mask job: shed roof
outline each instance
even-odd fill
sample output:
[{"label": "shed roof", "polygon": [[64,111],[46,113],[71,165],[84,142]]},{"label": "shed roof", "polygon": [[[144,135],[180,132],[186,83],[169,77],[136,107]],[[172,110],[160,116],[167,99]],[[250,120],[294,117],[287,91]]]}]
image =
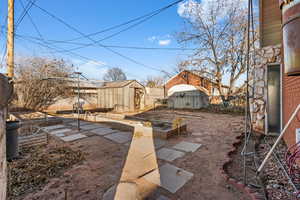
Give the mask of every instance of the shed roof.
[{"label": "shed roof", "polygon": [[135,80],[126,80],[122,81],[117,81],[109,82],[105,82],[101,88],[119,88],[124,87],[134,82],[138,83],[139,85],[143,86],[143,85],[139,83]]},{"label": "shed roof", "polygon": [[[95,89],[101,87],[103,85],[103,81],[95,80],[91,80],[79,79],[79,87],[82,88],[91,89]],[[65,78],[57,77],[49,77],[48,79],[54,80],[65,81],[69,87],[73,88],[77,88],[78,86],[78,78],[69,77]]]},{"label": "shed roof", "polygon": [[[86,80],[80,79],[79,86],[80,84],[80,88],[84,88],[95,89],[100,87],[104,84],[103,83],[102,81],[98,81]],[[69,86],[72,87],[77,88],[78,84],[78,80],[74,79],[67,79],[68,83]]]}]

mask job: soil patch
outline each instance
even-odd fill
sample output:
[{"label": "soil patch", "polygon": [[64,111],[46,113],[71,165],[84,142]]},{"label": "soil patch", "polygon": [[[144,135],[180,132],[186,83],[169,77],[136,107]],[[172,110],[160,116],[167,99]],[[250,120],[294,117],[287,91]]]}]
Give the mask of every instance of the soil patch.
[{"label": "soil patch", "polygon": [[21,199],[22,196],[26,194],[40,189],[48,183],[50,178],[57,177],[63,174],[64,171],[69,168],[83,160],[84,158],[83,154],[79,151],[75,151],[68,147],[64,146],[38,146],[36,147],[24,148],[20,153],[21,158],[12,162],[8,163],[9,171],[9,188],[8,193],[9,199]]}]

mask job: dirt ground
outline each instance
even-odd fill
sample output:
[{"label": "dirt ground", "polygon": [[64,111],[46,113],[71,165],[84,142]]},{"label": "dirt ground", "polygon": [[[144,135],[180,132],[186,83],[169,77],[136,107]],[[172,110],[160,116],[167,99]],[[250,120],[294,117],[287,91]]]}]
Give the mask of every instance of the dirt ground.
[{"label": "dirt ground", "polygon": [[[144,118],[171,121],[178,117],[184,118],[187,124],[190,135],[182,137],[178,137],[170,139],[166,146],[171,146],[183,140],[202,144],[203,146],[194,153],[189,153],[185,156],[174,161],[173,164],[194,174],[194,177],[178,191],[174,195],[166,190],[159,188],[151,195],[146,199],[155,200],[159,195],[163,195],[173,200],[234,200],[247,199],[242,193],[226,183],[220,173],[220,169],[226,161],[226,154],[231,148],[236,136],[240,134],[237,130],[243,128],[243,117],[223,114],[216,114],[204,112],[173,111],[167,110],[159,110],[155,111],[150,111],[137,115]],[[30,193],[23,198],[26,200],[56,200],[67,199],[74,200],[81,199],[93,200],[102,199],[103,194],[112,186],[119,181],[123,166],[126,159],[129,147],[125,145],[117,144],[98,136],[93,136],[70,143],[64,143],[56,141],[57,145],[64,145],[83,152],[86,160],[79,164],[75,165],[70,169],[65,170],[62,176],[50,179],[46,186],[40,191]],[[165,161],[158,160],[159,165],[166,163]]]}]

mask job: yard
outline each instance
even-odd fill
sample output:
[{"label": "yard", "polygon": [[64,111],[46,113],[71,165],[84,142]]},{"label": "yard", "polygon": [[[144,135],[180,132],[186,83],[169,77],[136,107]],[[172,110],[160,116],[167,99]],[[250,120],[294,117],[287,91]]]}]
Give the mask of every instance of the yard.
[{"label": "yard", "polygon": [[[119,192],[125,195],[137,194],[140,198],[157,200],[166,199],[182,199],[209,200],[220,199],[224,200],[247,199],[245,195],[235,188],[228,184],[222,175],[223,164],[228,160],[227,153],[232,149],[232,145],[243,130],[243,117],[237,115],[219,114],[196,111],[176,111],[164,109],[146,111],[135,116],[149,120],[172,121],[178,118],[182,119],[187,123],[188,134],[181,136],[177,136],[167,140],[152,138],[152,129],[136,121],[125,120],[125,125],[120,119],[107,122],[82,122],[82,130],[77,133],[75,120],[64,118],[63,124],[46,127],[50,137],[49,144],[43,148],[69,148],[74,152],[80,152],[84,159],[74,162],[72,166],[62,166],[58,171],[57,176],[50,176],[40,185],[33,190],[28,190],[13,199],[23,199],[27,200],[38,199],[48,200],[59,199],[110,199]],[[23,158],[13,162],[21,162]],[[24,174],[32,172],[24,170]],[[18,186],[12,184],[12,189]],[[39,176],[35,174],[33,180]],[[118,183],[120,187],[115,187]]]}]

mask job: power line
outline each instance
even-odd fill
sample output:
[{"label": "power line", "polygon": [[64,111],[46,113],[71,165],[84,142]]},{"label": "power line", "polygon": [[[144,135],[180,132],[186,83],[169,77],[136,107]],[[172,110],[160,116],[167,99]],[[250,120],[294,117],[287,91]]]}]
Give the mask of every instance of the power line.
[{"label": "power line", "polygon": [[[179,51],[191,51],[198,50],[195,48],[170,48],[166,47],[162,48],[158,47],[149,47],[135,46],[131,46],[113,45],[109,45],[103,44],[103,46],[112,48],[127,49],[144,50],[162,50]],[[62,41],[60,42],[64,44],[77,45],[86,45],[85,43],[73,42],[66,41]],[[40,41],[40,38],[32,36],[16,34],[17,36],[22,37],[29,38]],[[47,41],[49,44],[52,43],[53,40],[47,40]],[[95,46],[95,44],[92,45]]]},{"label": "power line", "polygon": [[[30,14],[27,12],[27,15],[29,19],[35,30],[39,36],[39,37],[43,39],[43,37],[37,26],[34,22]],[[22,0],[19,0],[20,3],[24,10],[25,10],[25,8],[24,4]]]},{"label": "power line", "polygon": [[[70,29],[77,33],[83,37],[88,39],[95,43],[99,46],[121,57],[134,63],[150,69],[162,72],[169,76],[171,75],[167,72],[163,70],[152,67],[144,64],[118,52],[108,47],[103,46],[103,45],[95,40],[89,36],[86,35],[79,30],[73,26],[69,24],[60,18],[51,13],[43,8],[39,6],[35,3],[33,3],[33,5],[41,10],[54,19],[58,21]],[[180,2],[184,0],[179,0],[181,1],[177,1],[175,2]],[[28,0],[26,1],[30,1],[32,0]]]},{"label": "power line", "polygon": [[[25,8],[24,4],[22,4],[23,8],[23,11],[19,17],[15,26],[15,31],[16,31],[18,27],[21,23],[26,15],[27,15],[29,11],[32,7],[34,2],[36,2],[36,0],[31,1],[33,2],[28,2],[28,3]],[[5,43],[2,49],[3,53],[1,60],[1,66],[3,66],[3,63],[5,59],[7,47],[7,43],[6,45]],[[6,15],[4,23],[5,24],[6,20],[7,22],[8,17],[7,15]],[[5,28],[5,25],[2,27]]]},{"label": "power line", "polygon": [[152,47],[148,47],[132,46],[126,46],[110,45],[104,45],[111,48],[129,49],[144,50],[169,50],[174,51],[183,50],[181,51],[189,50],[193,51],[197,49],[189,48],[166,48],[168,47],[164,48]]},{"label": "power line", "polygon": [[[88,36],[93,36],[106,32],[116,29],[129,24],[133,23],[133,22],[141,20],[148,17],[152,18],[154,14],[156,15],[160,13],[160,12],[169,8],[183,1],[184,0],[179,0],[175,2],[159,9],[153,11],[141,16],[125,22],[120,24],[116,25],[110,27],[90,34],[85,35]],[[77,37],[72,39],[61,41],[55,41],[56,43],[70,41],[78,40],[86,37]]]},{"label": "power line", "polygon": [[22,4],[23,8],[23,12],[22,13],[17,21],[16,25],[15,25],[17,30],[18,27],[21,23],[25,17],[29,12],[29,11],[32,7],[33,5],[36,1],[37,0],[33,0],[29,2],[28,2],[25,8],[23,2]]},{"label": "power line", "polygon": [[[42,46],[51,50],[53,50],[62,49],[62,48],[54,46],[54,47],[49,46],[45,41],[41,40],[40,41],[44,43],[37,42],[33,40],[20,37],[17,34],[16,36],[17,38],[25,40],[38,45]],[[82,59],[87,61],[91,61],[97,64],[100,61],[97,61],[88,57],[72,52],[70,52],[66,54],[68,54],[72,56],[74,56],[82,60]],[[99,63],[99,67],[104,67],[113,68],[113,66],[107,64],[101,63],[101,66]],[[131,76],[138,78],[141,78],[137,76],[128,72],[129,71],[125,71],[125,73]],[[56,52],[60,54],[64,55],[67,53],[63,53],[56,51]]]},{"label": "power line", "polygon": [[[98,43],[103,41],[114,37],[120,34],[137,26],[147,21],[157,15],[171,7],[183,1],[184,0],[179,0],[164,7],[160,9],[151,15],[140,21],[128,27],[110,35],[103,38],[99,40],[96,40],[92,43],[81,45],[80,47],[76,47],[68,50],[69,51],[73,51],[77,50],[91,46],[94,46],[96,41],[96,43]],[[61,42],[63,42],[62,40]]]},{"label": "power line", "polygon": [[[29,12],[27,12],[27,15],[30,21],[30,22],[34,28],[38,35],[42,41],[45,41],[45,39],[42,34],[38,27],[37,26],[34,22]],[[24,10],[25,10],[25,8],[24,4],[22,0],[19,0],[20,3]],[[49,52],[53,55],[51,56],[54,56],[52,52]]]},{"label": "power line", "polygon": [[117,32],[103,38],[99,40],[95,40],[95,42],[83,45],[82,46],[71,49],[69,49],[69,51],[73,51],[77,50],[91,46],[93,46],[95,43],[96,42],[98,43],[103,41],[114,37],[120,34],[137,26],[140,24],[141,24],[146,21],[159,14],[161,12],[154,14],[141,21],[130,26]]},{"label": "power line", "polygon": [[1,60],[1,67],[2,67],[6,56],[7,46],[7,44],[5,43],[2,49],[3,53]]},{"label": "power line", "polygon": [[[88,61],[92,61],[96,63],[100,63],[99,62],[95,60],[81,55],[76,53],[72,52],[63,53],[56,50],[62,50],[64,49],[53,45],[52,47],[48,44],[42,40],[40,40],[40,42],[35,41],[27,38],[23,38],[16,35],[16,38],[22,39],[30,42],[44,47],[48,49],[54,50],[55,53],[58,53],[64,55],[68,54],[71,55],[75,56]],[[104,64],[100,66],[104,66],[111,67],[111,66]],[[42,42],[44,43],[41,43]]]}]

